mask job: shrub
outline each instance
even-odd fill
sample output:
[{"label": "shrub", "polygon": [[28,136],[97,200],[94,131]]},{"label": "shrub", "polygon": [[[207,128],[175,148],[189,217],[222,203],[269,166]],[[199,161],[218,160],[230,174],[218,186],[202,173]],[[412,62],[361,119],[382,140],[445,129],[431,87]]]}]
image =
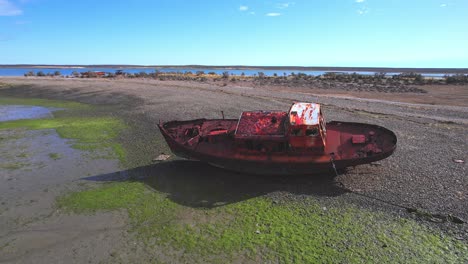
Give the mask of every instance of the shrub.
[{"label": "shrub", "polygon": [[415,81],[419,84],[423,84],[424,82],[424,78],[421,74],[417,74],[415,77]]},{"label": "shrub", "polygon": [[87,74],[88,78],[96,78],[97,76],[97,74],[96,73],[92,71],[88,71]]},{"label": "shrub", "polygon": [[30,71],[24,74],[25,77],[31,76],[34,76],[36,74],[32,71]]},{"label": "shrub", "polygon": [[148,75],[153,78],[157,78],[160,73],[160,71],[158,70],[153,70],[155,71],[148,74]]},{"label": "shrub", "polygon": [[301,72],[297,74],[297,78],[302,79],[300,78],[305,79],[307,78],[307,74],[303,73],[301,73]]},{"label": "shrub", "polygon": [[453,75],[445,75],[444,78],[447,84],[463,84],[468,83],[468,75],[460,74],[457,74]]},{"label": "shrub", "polygon": [[385,72],[381,72],[377,73],[377,71],[374,75],[374,77],[378,79],[382,79],[385,78],[386,74]]}]

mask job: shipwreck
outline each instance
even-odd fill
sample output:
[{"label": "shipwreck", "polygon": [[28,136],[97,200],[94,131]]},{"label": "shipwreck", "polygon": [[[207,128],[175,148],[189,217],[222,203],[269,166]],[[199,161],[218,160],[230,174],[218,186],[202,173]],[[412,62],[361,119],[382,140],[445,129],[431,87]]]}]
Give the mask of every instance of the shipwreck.
[{"label": "shipwreck", "polygon": [[280,111],[251,111],[243,112],[239,119],[200,119],[185,121],[172,121],[158,124],[159,128],[173,153],[180,157],[209,163],[214,166],[245,173],[275,175],[312,174],[327,172],[343,169],[347,167],[370,163],[389,157],[396,148],[397,138],[393,132],[381,126],[369,124],[335,121],[326,123],[322,111],[321,105],[313,103],[293,103],[288,112]]}]

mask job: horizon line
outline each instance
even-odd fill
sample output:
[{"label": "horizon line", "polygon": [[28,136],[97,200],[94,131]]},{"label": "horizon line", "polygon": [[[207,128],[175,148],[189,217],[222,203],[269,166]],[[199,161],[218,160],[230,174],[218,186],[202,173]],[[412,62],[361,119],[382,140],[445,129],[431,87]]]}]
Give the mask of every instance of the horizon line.
[{"label": "horizon line", "polygon": [[77,67],[83,67],[87,68],[96,67],[137,67],[147,68],[151,67],[158,68],[179,68],[183,67],[200,68],[223,68],[221,69],[235,68],[248,69],[248,68],[271,69],[315,69],[319,70],[334,69],[378,69],[389,70],[393,69],[404,70],[468,70],[468,68],[452,67],[443,67],[439,68],[435,67],[393,67],[385,66],[381,67],[371,66],[290,66],[273,66],[251,65],[214,65],[192,64],[161,65],[128,64],[28,64],[23,63],[19,64],[0,64],[0,68],[13,67],[70,67],[68,68]]}]

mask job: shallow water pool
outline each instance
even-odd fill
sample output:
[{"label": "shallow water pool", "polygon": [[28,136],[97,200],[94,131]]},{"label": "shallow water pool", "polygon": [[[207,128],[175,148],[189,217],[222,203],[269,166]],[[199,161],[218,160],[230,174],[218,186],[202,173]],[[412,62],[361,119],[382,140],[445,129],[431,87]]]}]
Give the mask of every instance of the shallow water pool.
[{"label": "shallow water pool", "polygon": [[22,119],[30,119],[47,118],[52,117],[52,110],[48,108],[44,107],[36,106],[12,105],[0,105],[0,122],[4,121],[8,121]]}]

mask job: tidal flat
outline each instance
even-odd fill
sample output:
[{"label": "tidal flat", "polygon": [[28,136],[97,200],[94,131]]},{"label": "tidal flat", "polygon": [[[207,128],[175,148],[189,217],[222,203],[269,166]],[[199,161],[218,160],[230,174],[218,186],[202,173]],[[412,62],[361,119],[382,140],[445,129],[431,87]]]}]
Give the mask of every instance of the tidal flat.
[{"label": "tidal flat", "polygon": [[[397,101],[374,101],[363,98],[342,98],[333,94],[321,95],[312,92],[236,86],[221,86],[179,82],[167,82],[139,80],[28,80],[6,78],[0,80],[0,105],[31,105],[63,109],[53,113],[53,118],[16,120],[0,122],[0,153],[10,161],[0,169],[6,192],[2,192],[0,214],[8,220],[0,226],[0,260],[14,262],[47,262],[52,259],[94,263],[143,262],[178,263],[182,262],[211,263],[227,262],[318,263],[343,262],[424,263],[431,262],[462,263],[468,260],[466,223],[453,223],[448,216],[466,219],[466,164],[453,162],[453,158],[466,159],[468,110],[462,106],[419,104]],[[263,109],[286,109],[293,100],[321,102],[328,120],[344,120],[379,124],[396,132],[400,143],[394,156],[377,163],[352,168],[332,180],[326,175],[283,177],[263,177],[229,172],[197,162],[182,160],[172,156],[168,161],[153,163],[152,159],[161,154],[171,154],[156,126],[156,122],[176,119],[217,118],[223,110],[227,118],[237,118],[241,111]],[[416,208],[427,215],[409,212],[403,208]],[[447,217],[435,218],[436,213]]]}]

